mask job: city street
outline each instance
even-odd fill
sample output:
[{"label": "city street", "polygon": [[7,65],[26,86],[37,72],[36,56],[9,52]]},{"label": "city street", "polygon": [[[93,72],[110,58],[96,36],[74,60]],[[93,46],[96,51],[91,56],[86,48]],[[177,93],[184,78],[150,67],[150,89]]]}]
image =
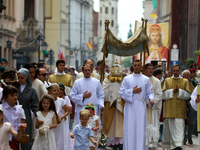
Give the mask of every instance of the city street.
[{"label": "city street", "polygon": [[[185,144],[183,148],[185,150],[199,150],[199,148],[198,137],[194,135],[192,136],[193,144],[194,145],[189,145],[187,142],[186,146]],[[161,141],[158,145],[158,150],[163,150]]]},{"label": "city street", "polygon": [[[186,145],[184,145],[183,149],[186,150],[199,150],[199,148],[198,137],[194,135],[192,136],[193,144],[194,145],[189,145],[187,142]],[[157,150],[163,150],[162,146],[162,142],[160,142],[159,144],[158,142],[158,146]],[[112,150],[112,148],[108,147],[104,148],[98,148],[98,150]],[[74,140],[72,140],[73,142],[72,143],[74,144]]]}]

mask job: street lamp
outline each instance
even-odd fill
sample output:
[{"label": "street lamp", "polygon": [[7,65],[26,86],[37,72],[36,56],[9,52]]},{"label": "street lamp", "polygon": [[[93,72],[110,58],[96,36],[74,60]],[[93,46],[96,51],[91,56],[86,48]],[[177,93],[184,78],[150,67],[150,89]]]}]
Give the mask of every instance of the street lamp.
[{"label": "street lamp", "polygon": [[[10,37],[6,42],[7,43],[7,47],[9,51],[8,54],[10,52],[11,54],[10,50],[12,47],[12,41],[10,41]],[[9,58],[12,59],[12,57]],[[8,57],[9,57],[9,56],[8,55]]]},{"label": "street lamp", "polygon": [[11,42],[10,39],[6,41],[7,45],[7,48],[10,49],[11,49],[12,44],[12,40]]},{"label": "street lamp", "polygon": [[45,55],[47,51],[47,49],[48,45],[45,41],[42,46],[43,55],[43,59],[45,63]]},{"label": "street lamp", "polygon": [[43,40],[44,38],[39,34],[37,38],[37,42],[38,50],[38,63],[40,60],[40,46],[42,46]]},{"label": "street lamp", "polygon": [[75,56],[75,67],[77,71],[78,69],[78,62],[77,58],[78,52],[79,50],[75,48],[74,50]]}]

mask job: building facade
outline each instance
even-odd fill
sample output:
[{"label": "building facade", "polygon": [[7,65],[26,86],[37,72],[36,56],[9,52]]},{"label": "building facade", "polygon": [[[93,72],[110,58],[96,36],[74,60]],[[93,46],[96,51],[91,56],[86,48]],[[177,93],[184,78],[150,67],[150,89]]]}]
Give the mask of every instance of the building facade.
[{"label": "building facade", "polygon": [[[15,69],[16,67],[16,60],[12,58],[12,53],[15,49],[16,39],[17,34],[16,31],[16,13],[15,15],[16,8],[16,4],[15,0],[5,0],[1,1],[1,4],[7,8],[1,11],[3,12],[0,15],[0,57],[2,58],[6,58],[8,61],[8,68],[14,67]],[[11,47],[9,47],[7,43],[10,41],[11,43]]]},{"label": "building facade", "polygon": [[91,50],[90,51],[86,45],[86,44],[89,40],[92,45],[93,43],[93,0],[71,0],[70,7],[70,40],[71,46],[70,44],[71,54],[69,64],[77,69],[84,64],[84,61],[89,58],[93,59],[93,49]]},{"label": "building facade", "polygon": [[[48,50],[52,49],[54,52],[54,62],[58,59],[58,51],[57,42],[58,42],[60,46],[66,61],[68,63],[70,50],[69,51],[70,44],[70,40],[69,36],[70,32],[70,25],[69,27],[70,21],[70,17],[69,19],[70,14],[69,9],[70,11],[70,0],[45,0],[45,35],[46,41],[48,45]],[[51,70],[54,70],[55,68],[55,63],[54,63]],[[47,63],[47,66],[49,68],[50,63]],[[46,59],[47,62],[49,62],[50,61]]]},{"label": "building facade", "polygon": [[[118,0],[100,0],[99,6],[98,23],[98,51],[96,56],[98,60],[104,59],[103,58],[103,54],[101,52],[102,43],[104,38],[105,30],[105,23],[104,25],[105,20],[109,20],[110,22],[109,28],[116,37],[118,36]],[[109,54],[107,60],[106,58],[106,63],[108,66],[112,66],[115,62],[116,55]]]},{"label": "building facade", "polygon": [[153,13],[154,9],[153,8],[153,4],[152,0],[147,0],[143,1],[144,14],[143,12],[144,16],[145,17],[143,18],[148,20],[148,24],[155,24],[156,22],[156,18],[154,18],[150,15]]},{"label": "building facade", "polygon": [[[44,0],[36,0],[38,1],[32,0],[16,0],[18,1],[13,0],[15,1],[15,7],[16,25],[16,34],[17,32],[16,41],[16,51],[18,55],[16,59],[17,62],[16,67],[18,69],[23,66],[27,63],[32,62],[39,62],[37,61],[43,60],[42,53],[42,46],[38,47],[37,44],[37,39],[40,34],[44,39]],[[40,57],[41,55],[40,60],[38,60],[38,54]],[[40,56],[39,54],[38,50],[40,48]]]}]

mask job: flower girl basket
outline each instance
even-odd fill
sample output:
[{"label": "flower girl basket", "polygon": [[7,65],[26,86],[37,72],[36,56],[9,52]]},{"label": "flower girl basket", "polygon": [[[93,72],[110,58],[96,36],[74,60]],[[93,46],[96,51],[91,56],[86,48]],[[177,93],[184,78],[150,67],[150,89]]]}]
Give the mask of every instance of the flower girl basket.
[{"label": "flower girl basket", "polygon": [[19,143],[23,144],[27,144],[29,140],[29,135],[27,134],[25,134],[25,129],[23,129],[21,138],[19,139],[18,140]]}]

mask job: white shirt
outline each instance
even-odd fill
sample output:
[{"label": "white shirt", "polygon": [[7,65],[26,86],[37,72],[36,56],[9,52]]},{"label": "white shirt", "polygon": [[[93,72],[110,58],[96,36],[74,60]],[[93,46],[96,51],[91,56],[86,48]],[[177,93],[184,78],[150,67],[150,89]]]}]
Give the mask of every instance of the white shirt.
[{"label": "white shirt", "polygon": [[67,74],[63,71],[62,73],[56,72],[53,74],[58,75],[63,75]]},{"label": "white shirt", "polygon": [[[26,119],[25,115],[24,110],[22,107],[22,105],[14,105],[14,107],[9,106],[7,102],[5,101],[4,100],[3,104],[1,104],[3,108],[4,118],[4,122],[10,122],[12,125],[15,131],[17,131],[19,126],[20,126],[21,122],[21,119]],[[12,136],[13,135],[9,134],[9,140],[12,141]]]},{"label": "white shirt", "polygon": [[22,93],[27,84],[24,85],[20,84],[20,88],[21,92]]}]

